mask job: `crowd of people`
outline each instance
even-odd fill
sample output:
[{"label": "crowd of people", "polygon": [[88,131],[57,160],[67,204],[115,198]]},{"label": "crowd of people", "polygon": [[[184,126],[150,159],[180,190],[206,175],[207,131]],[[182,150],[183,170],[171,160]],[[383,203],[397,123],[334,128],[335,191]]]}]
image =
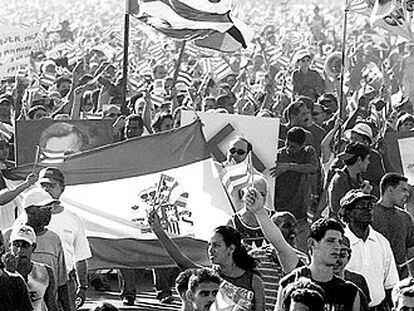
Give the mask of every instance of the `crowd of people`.
[{"label": "crowd of people", "polygon": [[[75,310],[85,303],[89,284],[99,291],[109,290],[104,278],[88,270],[87,261],[92,256],[81,218],[58,201],[65,189],[65,175],[57,168],[49,167],[34,171],[17,187],[9,189],[4,178],[16,162],[14,127],[21,120],[110,120],[113,143],[167,131],[181,126],[181,110],[280,119],[279,141],[270,142],[278,152],[274,167],[267,168],[275,183],[274,189],[269,189],[269,181],[258,170],[233,201],[236,213],[213,231],[207,250],[212,267],[203,267],[187,258],[165,231],[157,213],[151,213],[149,221],[153,232],[176,264],[176,268],[154,268],[154,283],[160,303],[169,304],[173,300],[171,286],[173,280],[184,310],[371,310],[407,310],[414,307],[414,221],[414,191],[402,169],[395,140],[401,132],[407,135],[414,129],[414,81],[412,77],[414,44],[371,27],[366,18],[350,11],[347,41],[342,43],[341,24],[343,9],[337,3],[299,4],[292,1],[241,1],[235,4],[234,14],[255,29],[256,36],[247,49],[233,53],[224,53],[198,48],[188,41],[179,60],[182,43],[168,39],[135,20],[131,19],[128,77],[123,78],[122,6],[115,1],[77,1],[65,2],[20,0],[6,3],[0,12],[0,24],[39,27],[38,43],[30,58],[30,63],[12,77],[2,77],[0,84],[0,189],[1,232],[0,247],[0,310]],[[256,144],[240,135],[229,143],[224,168],[247,161]],[[125,305],[133,305],[136,298],[134,271],[120,268],[121,296]],[[78,143],[42,144],[44,151],[74,153],[90,147],[79,138]],[[340,84],[340,58],[337,54],[343,47],[347,56],[343,89]],[[76,134],[72,127],[58,129],[62,137]],[[15,209],[14,199],[23,195],[22,210]],[[116,310],[113,306],[105,304],[95,310]]]}]

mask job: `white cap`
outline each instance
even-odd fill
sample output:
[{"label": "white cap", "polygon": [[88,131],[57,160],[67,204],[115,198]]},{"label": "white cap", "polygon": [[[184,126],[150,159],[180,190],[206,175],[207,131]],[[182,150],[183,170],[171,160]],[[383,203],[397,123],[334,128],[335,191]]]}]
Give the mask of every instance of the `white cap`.
[{"label": "white cap", "polygon": [[40,188],[33,188],[26,192],[23,198],[23,208],[26,208],[30,206],[44,206],[58,200],[55,200],[49,193],[44,190]]},{"label": "white cap", "polygon": [[345,136],[349,136],[351,132],[366,136],[370,139],[371,143],[373,142],[373,133],[371,128],[368,124],[364,123],[357,123],[353,128],[346,131]]},{"label": "white cap", "polygon": [[36,242],[36,235],[33,228],[27,225],[21,225],[13,228],[10,237],[10,242],[22,240],[27,242],[31,245],[35,244]]}]

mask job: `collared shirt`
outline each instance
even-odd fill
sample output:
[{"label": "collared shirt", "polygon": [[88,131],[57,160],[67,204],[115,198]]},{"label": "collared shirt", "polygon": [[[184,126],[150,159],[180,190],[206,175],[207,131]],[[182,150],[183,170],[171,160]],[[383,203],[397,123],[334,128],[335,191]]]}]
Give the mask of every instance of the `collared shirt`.
[{"label": "collared shirt", "polygon": [[347,226],[345,229],[345,236],[349,238],[352,254],[349,262],[346,268],[351,271],[356,272],[364,276],[367,282],[371,298],[370,307],[379,305],[385,299],[385,290],[392,289],[399,280],[397,269],[392,251],[388,240],[383,235],[369,227],[369,234],[366,242],[356,236]]}]

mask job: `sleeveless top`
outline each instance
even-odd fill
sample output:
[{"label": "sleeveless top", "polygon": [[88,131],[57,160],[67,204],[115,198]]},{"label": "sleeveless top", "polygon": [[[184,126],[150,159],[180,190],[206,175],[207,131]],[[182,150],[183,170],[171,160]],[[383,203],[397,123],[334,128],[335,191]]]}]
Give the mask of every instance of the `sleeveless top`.
[{"label": "sleeveless top", "polygon": [[29,291],[29,295],[34,309],[34,311],[47,311],[47,309],[44,298],[45,293],[50,281],[49,276],[48,269],[47,271],[46,265],[36,262],[32,262],[33,265],[31,270],[27,277],[27,286]]},{"label": "sleeveless top", "polygon": [[213,311],[250,311],[254,309],[254,293],[252,287],[253,277],[253,273],[247,270],[244,274],[239,277],[234,278],[230,277],[220,274],[222,281],[214,304],[211,309]]}]

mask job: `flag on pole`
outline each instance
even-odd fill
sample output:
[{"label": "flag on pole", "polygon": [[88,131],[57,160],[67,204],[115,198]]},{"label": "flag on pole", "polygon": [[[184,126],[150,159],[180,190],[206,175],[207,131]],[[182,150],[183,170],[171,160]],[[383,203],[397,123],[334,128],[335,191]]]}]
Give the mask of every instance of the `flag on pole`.
[{"label": "flag on pole", "polygon": [[412,40],[414,39],[411,29],[410,25],[406,18],[404,8],[401,3],[394,0],[376,0],[372,10],[370,18],[372,26],[378,26],[385,29],[391,33],[391,34],[401,36],[407,39]]},{"label": "flag on pole", "polygon": [[181,40],[195,40],[195,44],[199,46],[222,51],[230,52],[247,47],[247,43],[253,39],[254,33],[249,27],[240,21],[230,16],[231,4],[230,0],[217,1],[193,0],[141,0],[140,5],[139,12],[131,14],[141,21],[170,37]]},{"label": "flag on pole", "polygon": [[[175,130],[125,141],[90,150],[74,155],[68,155],[64,162],[56,165],[64,174],[66,186],[61,198],[62,206],[78,215],[84,223],[93,256],[88,262],[91,269],[122,267],[138,268],[172,266],[173,262],[159,243],[148,224],[148,213],[154,209],[152,204],[162,173],[164,182],[160,193],[165,196],[157,210],[163,223],[170,228],[170,233],[181,249],[193,260],[202,264],[207,264],[206,243],[215,227],[226,224],[232,213],[228,200],[218,178],[214,174],[211,156],[203,134],[201,122],[199,121]],[[12,169],[11,174],[23,178],[32,171],[32,165],[26,165]]]}]

